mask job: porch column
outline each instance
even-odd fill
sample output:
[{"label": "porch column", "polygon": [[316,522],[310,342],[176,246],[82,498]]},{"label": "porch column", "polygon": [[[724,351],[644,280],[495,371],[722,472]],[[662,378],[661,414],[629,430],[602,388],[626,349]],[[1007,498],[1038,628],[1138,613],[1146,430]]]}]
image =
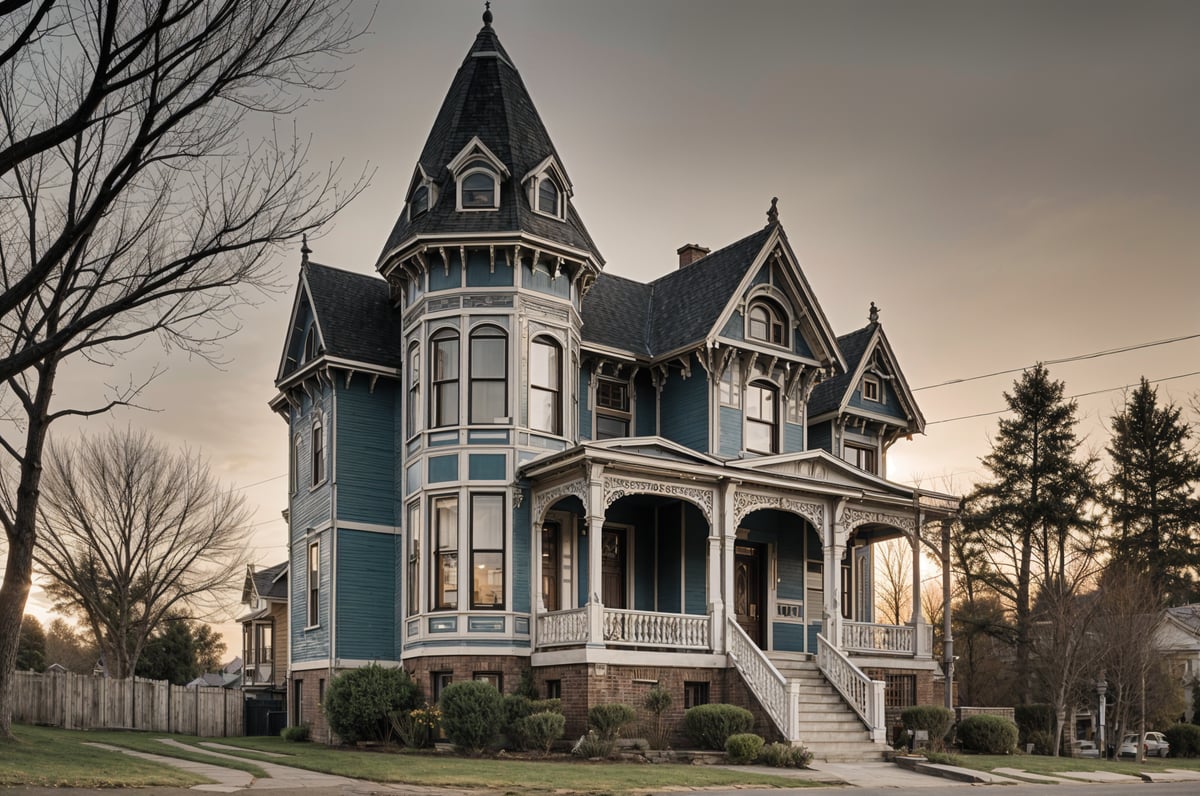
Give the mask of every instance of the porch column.
[{"label": "porch column", "polygon": [[[531,622],[531,631],[536,630],[537,616],[546,612],[543,591],[542,554],[542,535],[543,517],[532,516],[531,527],[531,578],[534,592],[533,596],[534,616]],[[516,496],[522,493],[518,490],[513,490]]]},{"label": "porch column", "polygon": [[827,518],[824,539],[824,581],[825,603],[823,611],[824,625],[823,629],[826,639],[837,649],[842,649],[841,628],[842,624],[841,607],[841,559],[845,552],[847,532],[842,520],[845,503],[844,499],[837,501],[831,517]]},{"label": "porch column", "polygon": [[912,622],[914,630],[914,653],[917,658],[929,658],[932,653],[931,645],[932,635],[924,620],[921,596],[922,586],[921,563],[921,527],[924,520],[923,511],[917,514],[912,538],[913,556],[912,570],[913,578],[913,601]]},{"label": "porch column", "polygon": [[602,540],[605,508],[603,498],[603,464],[590,464],[589,471],[587,518],[588,548],[588,609],[589,633],[587,647],[603,647],[602,560]]},{"label": "porch column", "polygon": [[707,587],[709,599],[708,605],[712,626],[711,646],[714,653],[726,653],[727,598],[732,594],[732,583],[734,552],[733,544],[736,537],[736,521],[734,513],[734,497],[738,482],[730,481],[721,485],[721,511],[714,517],[708,538],[708,554]]}]

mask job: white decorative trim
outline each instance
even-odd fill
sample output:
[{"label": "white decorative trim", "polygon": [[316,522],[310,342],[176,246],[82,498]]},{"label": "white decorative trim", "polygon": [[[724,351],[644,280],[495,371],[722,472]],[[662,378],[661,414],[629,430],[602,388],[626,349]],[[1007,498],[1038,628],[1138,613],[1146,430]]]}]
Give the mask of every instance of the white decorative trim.
[{"label": "white decorative trim", "polygon": [[790,512],[804,517],[817,529],[822,529],[824,520],[824,505],[776,495],[738,490],[734,495],[734,521],[736,525],[753,511],[769,508]]},{"label": "white decorative trim", "polygon": [[906,532],[911,536],[915,532],[916,524],[914,517],[880,511],[870,511],[847,506],[838,519],[848,533],[865,524],[881,524],[888,525]]},{"label": "white decorative trim", "polygon": [[583,477],[559,484],[544,490],[533,490],[533,496],[531,516],[534,523],[540,524],[551,507],[560,500],[566,497],[575,496],[587,507],[588,483]]},{"label": "white decorative trim", "polygon": [[605,475],[603,479],[604,503],[605,510],[622,497],[635,494],[656,494],[682,498],[697,505],[710,525],[713,523],[713,514],[714,492],[710,489],[642,479],[631,479]]}]

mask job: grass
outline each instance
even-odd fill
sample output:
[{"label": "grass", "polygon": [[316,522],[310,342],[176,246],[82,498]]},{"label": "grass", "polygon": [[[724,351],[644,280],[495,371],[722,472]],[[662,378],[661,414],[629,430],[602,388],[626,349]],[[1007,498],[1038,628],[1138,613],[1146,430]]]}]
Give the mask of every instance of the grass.
[{"label": "grass", "polygon": [[1035,755],[978,755],[961,753],[956,755],[956,765],[989,772],[997,768],[1014,768],[1033,773],[1053,776],[1059,772],[1076,771],[1103,771],[1134,776],[1143,771],[1159,771],[1171,768],[1200,770],[1200,759],[1180,758],[1147,758],[1146,762],[1139,765],[1131,759],[1111,761],[1106,760]]},{"label": "grass", "polygon": [[27,726],[13,726],[15,741],[0,741],[0,787],[20,785],[91,788],[161,786],[188,787],[209,782],[204,778],[170,767],[122,754],[83,745],[84,741],[101,740],[100,735],[115,735],[115,733],[92,733]]},{"label": "grass", "polygon": [[[105,787],[165,785],[186,787],[206,781],[188,773],[117,753],[82,745],[94,741],[157,754],[241,769],[263,777],[255,762],[266,762],[374,781],[468,789],[477,788],[508,790],[516,793],[597,794],[638,793],[672,786],[677,789],[744,786],[771,787],[799,787],[818,783],[713,767],[670,764],[636,764],[480,759],[418,753],[371,752],[332,748],[316,743],[289,743],[275,737],[208,739],[183,735],[98,731],[75,731],[52,728],[17,726],[17,743],[0,743],[0,786],[23,784],[51,787]],[[240,763],[159,743],[164,736],[192,746],[211,740],[239,748]],[[267,757],[260,752],[283,754],[285,758]]]}]

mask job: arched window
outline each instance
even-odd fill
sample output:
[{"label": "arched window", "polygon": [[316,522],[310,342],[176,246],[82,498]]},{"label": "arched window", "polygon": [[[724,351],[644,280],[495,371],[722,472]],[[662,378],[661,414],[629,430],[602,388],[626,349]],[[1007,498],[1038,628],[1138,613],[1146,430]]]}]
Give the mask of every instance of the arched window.
[{"label": "arched window", "polygon": [[459,209],[493,209],[498,207],[498,182],[495,174],[490,170],[483,168],[476,168],[465,173],[459,181]]},{"label": "arched window", "polygon": [[435,334],[431,341],[431,382],[430,427],[439,427],[457,425],[459,421],[459,337],[454,331],[444,330]]},{"label": "arched window", "polygon": [[747,386],[745,397],[745,415],[746,421],[745,448],[749,451],[768,454],[778,452],[778,429],[779,423],[778,390],[772,383],[760,381],[754,381]]},{"label": "arched window", "polygon": [[319,416],[314,419],[312,426],[312,439],[311,450],[312,454],[311,469],[311,486],[316,486],[325,480],[325,445],[322,420]]},{"label": "arched window", "polygon": [[504,331],[495,326],[485,325],[475,329],[470,335],[469,390],[469,423],[489,423],[507,422],[507,337]]},{"label": "arched window", "polygon": [[787,332],[783,313],[772,303],[765,301],[758,301],[751,304],[747,318],[747,337],[752,340],[763,342],[779,346],[788,346]]},{"label": "arched window", "polygon": [[411,437],[419,431],[421,427],[422,406],[420,401],[421,389],[420,357],[419,346],[415,342],[409,347],[408,356],[408,376],[409,380],[406,425],[407,436]]},{"label": "arched window", "polygon": [[294,436],[291,448],[289,460],[289,478],[290,492],[293,494],[298,493],[300,481],[300,457],[301,435],[298,433]]},{"label": "arched window", "polygon": [[529,424],[532,429],[560,435],[562,428],[562,399],[561,348],[555,341],[544,337],[534,338],[530,345],[529,368],[530,393],[529,402]]},{"label": "arched window", "polygon": [[541,212],[558,218],[562,218],[561,192],[553,179],[544,175],[538,182],[537,209]]},{"label": "arched window", "polygon": [[302,361],[307,362],[316,358],[319,352],[319,348],[317,340],[316,326],[314,321],[308,328],[305,338],[304,344],[303,359]]},{"label": "arched window", "polygon": [[427,185],[420,185],[413,193],[410,200],[409,211],[410,220],[419,216],[429,210],[429,189]]}]

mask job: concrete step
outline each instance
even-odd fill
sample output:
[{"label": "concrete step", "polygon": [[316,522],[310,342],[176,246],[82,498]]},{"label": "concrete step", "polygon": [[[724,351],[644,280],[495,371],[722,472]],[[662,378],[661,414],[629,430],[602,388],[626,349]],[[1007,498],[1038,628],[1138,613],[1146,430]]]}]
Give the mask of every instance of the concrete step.
[{"label": "concrete step", "polygon": [[813,753],[814,759],[826,762],[876,762],[884,760],[885,745],[866,741],[855,743],[840,743],[804,742],[806,747]]}]

